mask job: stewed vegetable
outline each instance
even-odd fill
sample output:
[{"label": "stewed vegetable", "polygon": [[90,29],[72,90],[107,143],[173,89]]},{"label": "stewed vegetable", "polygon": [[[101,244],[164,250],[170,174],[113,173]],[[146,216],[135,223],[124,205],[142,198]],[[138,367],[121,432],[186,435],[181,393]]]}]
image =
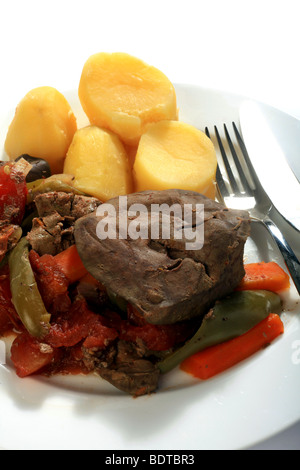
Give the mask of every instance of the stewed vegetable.
[{"label": "stewed vegetable", "polygon": [[39,194],[43,194],[51,192],[59,192],[72,193],[80,195],[84,195],[84,193],[73,186],[74,181],[74,177],[72,175],[62,174],[53,175],[48,178],[44,179],[40,179],[27,183],[28,193],[28,198],[27,202],[29,203],[34,201],[35,196]]},{"label": "stewed vegetable", "polygon": [[51,176],[51,171],[50,166],[47,161],[43,159],[30,156],[31,155],[24,154],[17,158],[16,161],[18,161],[22,159],[26,160],[32,167],[30,171],[27,175],[26,177],[26,181],[27,183],[35,181],[39,179],[47,178]]},{"label": "stewed vegetable", "polygon": [[29,333],[34,337],[41,338],[46,334],[50,319],[50,315],[47,311],[41,296],[39,292],[29,259],[29,245],[26,238],[22,238],[16,247],[11,251],[9,258],[10,282],[12,297],[12,302],[23,324]]},{"label": "stewed vegetable", "polygon": [[211,346],[230,340],[243,334],[267,317],[271,313],[279,313],[282,309],[280,296],[270,291],[259,291],[245,291],[235,292],[229,296],[222,300],[217,302],[213,309],[206,315],[200,327],[194,336],[182,347],[165,358],[159,365],[162,374],[168,372],[177,366],[188,357]]},{"label": "stewed vegetable", "polygon": [[284,324],[278,314],[270,313],[268,316],[244,334],[233,339],[208,348],[185,359],[180,366],[182,370],[202,380],[206,380],[232,367],[268,345],[279,336],[284,333]]},{"label": "stewed vegetable", "polygon": [[[179,120],[174,87],[160,71],[127,54],[95,54],[85,64],[79,86],[79,99],[91,125],[77,130],[76,117],[64,96],[51,87],[41,87],[30,91],[19,104],[6,136],[5,151],[11,161],[0,164],[0,335],[15,334],[10,357],[18,376],[23,378],[35,374],[97,374],[120,390],[136,397],[157,391],[161,375],[177,367],[201,379],[209,378],[252,354],[283,332],[285,326],[278,315],[283,309],[279,293],[290,286],[289,276],[276,263],[259,263],[244,266],[244,248],[251,231],[251,219],[246,211],[230,209],[215,201],[215,184],[216,157],[213,143],[202,132]],[[97,208],[107,209],[107,201],[115,214],[113,236],[108,233],[105,217]],[[125,208],[121,202],[120,195],[126,198]]]},{"label": "stewed vegetable", "polygon": [[26,177],[31,167],[25,160],[21,160],[17,163],[7,162],[0,162],[0,221],[19,225],[24,217],[27,198],[27,194]]}]

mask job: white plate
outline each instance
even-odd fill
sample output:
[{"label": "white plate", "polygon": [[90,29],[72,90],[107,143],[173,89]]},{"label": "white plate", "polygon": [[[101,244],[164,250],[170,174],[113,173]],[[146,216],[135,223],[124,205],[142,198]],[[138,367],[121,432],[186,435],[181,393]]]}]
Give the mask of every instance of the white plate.
[{"label": "white plate", "polygon": [[[57,377],[50,379],[39,377],[20,379],[16,376],[8,356],[5,364],[0,366],[0,447],[12,450],[66,449],[143,450],[186,450],[245,449],[283,430],[300,419],[300,338],[299,299],[293,287],[285,299],[286,311],[283,316],[285,324],[285,334],[274,342],[271,346],[226,372],[208,381],[198,381],[178,370],[163,378],[159,391],[153,395],[134,399],[120,392],[97,377]],[[182,85],[176,86],[181,119],[202,129],[207,125],[238,120],[238,107],[242,98],[217,91]],[[256,228],[246,247],[247,261],[266,260],[275,260],[282,264],[277,250],[263,232]],[[78,117],[78,126],[84,126],[87,122],[79,104],[76,93],[65,93]],[[1,120],[1,148],[13,113]]]}]

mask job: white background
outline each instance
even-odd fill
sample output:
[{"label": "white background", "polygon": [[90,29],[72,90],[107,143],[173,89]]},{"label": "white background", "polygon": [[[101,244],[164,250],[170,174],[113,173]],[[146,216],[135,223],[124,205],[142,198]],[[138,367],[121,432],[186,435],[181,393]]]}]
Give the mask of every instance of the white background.
[{"label": "white background", "polygon": [[[170,0],[137,1],[133,0],[83,0],[19,1],[11,0],[0,2],[0,111],[11,109],[32,88],[43,85],[54,86],[62,92],[77,88],[83,64],[91,54],[102,51],[122,51],[135,55],[160,69],[175,83],[188,83],[241,94],[267,102],[300,118],[300,29],[299,24],[300,0]],[[260,449],[300,449],[300,426],[294,427],[255,448]]]}]

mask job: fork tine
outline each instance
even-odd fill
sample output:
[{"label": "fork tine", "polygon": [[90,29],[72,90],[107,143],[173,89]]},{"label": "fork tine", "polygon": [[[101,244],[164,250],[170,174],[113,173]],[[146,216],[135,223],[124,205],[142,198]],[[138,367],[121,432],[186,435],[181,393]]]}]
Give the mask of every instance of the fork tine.
[{"label": "fork tine", "polygon": [[[238,156],[235,149],[231,138],[226,125],[225,123],[224,126],[225,134],[231,153],[235,163],[236,168],[238,172],[243,188],[247,194],[247,195],[251,195],[253,191],[248,182]],[[237,140],[240,148],[245,159],[246,160],[244,153],[245,151],[247,152],[242,140],[242,139],[234,122],[232,123],[233,127],[236,134]],[[246,161],[246,162],[248,166],[248,162]]]},{"label": "fork tine", "polygon": [[215,126],[214,125],[215,132],[217,139],[222,158],[225,166],[229,181],[233,190],[234,194],[238,194],[241,192],[240,191],[228,160],[222,141],[217,127]]},{"label": "fork tine", "polygon": [[[232,122],[233,127],[238,146],[237,148],[238,152],[235,159],[235,150],[228,131],[224,124],[226,142],[229,146],[237,170],[240,169],[241,160],[237,160],[240,155],[243,160],[246,175],[252,179],[251,184],[254,183],[254,189],[248,194],[244,192],[231,193],[227,201],[230,207],[247,210],[252,220],[259,222],[269,231],[277,245],[289,270],[297,290],[300,295],[300,263],[292,249],[277,226],[273,222],[269,215],[272,204],[259,181],[258,177],[249,157],[246,147],[235,123]],[[230,167],[223,144],[218,131],[217,126],[214,126],[220,152],[233,187],[237,185]],[[208,128],[206,128],[206,135],[210,138]],[[222,197],[224,202],[225,195],[221,193]],[[241,177],[244,172],[242,172],[238,175]],[[221,192],[219,184],[218,185],[219,192]],[[225,183],[221,177],[221,182]]]},{"label": "fork tine", "polygon": [[252,164],[251,160],[249,156],[244,142],[241,136],[235,123],[233,122],[232,121],[233,128],[239,145],[243,155],[245,161],[249,171],[251,177],[257,189],[259,186],[261,189],[261,185],[256,174],[256,172]]},{"label": "fork tine", "polygon": [[[221,198],[222,199],[225,197],[229,197],[229,193],[225,182],[221,173],[219,165],[217,165],[216,178],[219,195]],[[208,128],[206,126],[205,131],[207,137],[211,138],[210,135]]]}]

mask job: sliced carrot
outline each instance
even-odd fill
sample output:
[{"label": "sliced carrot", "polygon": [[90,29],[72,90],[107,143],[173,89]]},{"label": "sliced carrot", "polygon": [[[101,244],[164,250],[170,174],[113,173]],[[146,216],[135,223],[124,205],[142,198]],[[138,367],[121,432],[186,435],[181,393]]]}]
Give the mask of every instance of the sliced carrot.
[{"label": "sliced carrot", "polygon": [[246,273],[242,281],[236,290],[257,290],[261,289],[265,290],[269,290],[274,292],[278,292],[290,288],[290,280],[289,276],[277,263],[273,262],[261,262],[257,263],[245,264],[245,269]]},{"label": "sliced carrot", "polygon": [[82,262],[77,250],[76,245],[73,245],[66,250],[56,255],[54,258],[55,263],[58,267],[63,273],[71,284],[77,281],[87,274],[87,271]]},{"label": "sliced carrot", "polygon": [[226,370],[247,358],[272,342],[276,338],[284,332],[284,326],[279,316],[272,313],[265,319],[243,335],[226,342],[213,346],[193,355],[182,362],[180,368],[184,371],[191,374],[195,377],[204,380],[208,379]]}]

